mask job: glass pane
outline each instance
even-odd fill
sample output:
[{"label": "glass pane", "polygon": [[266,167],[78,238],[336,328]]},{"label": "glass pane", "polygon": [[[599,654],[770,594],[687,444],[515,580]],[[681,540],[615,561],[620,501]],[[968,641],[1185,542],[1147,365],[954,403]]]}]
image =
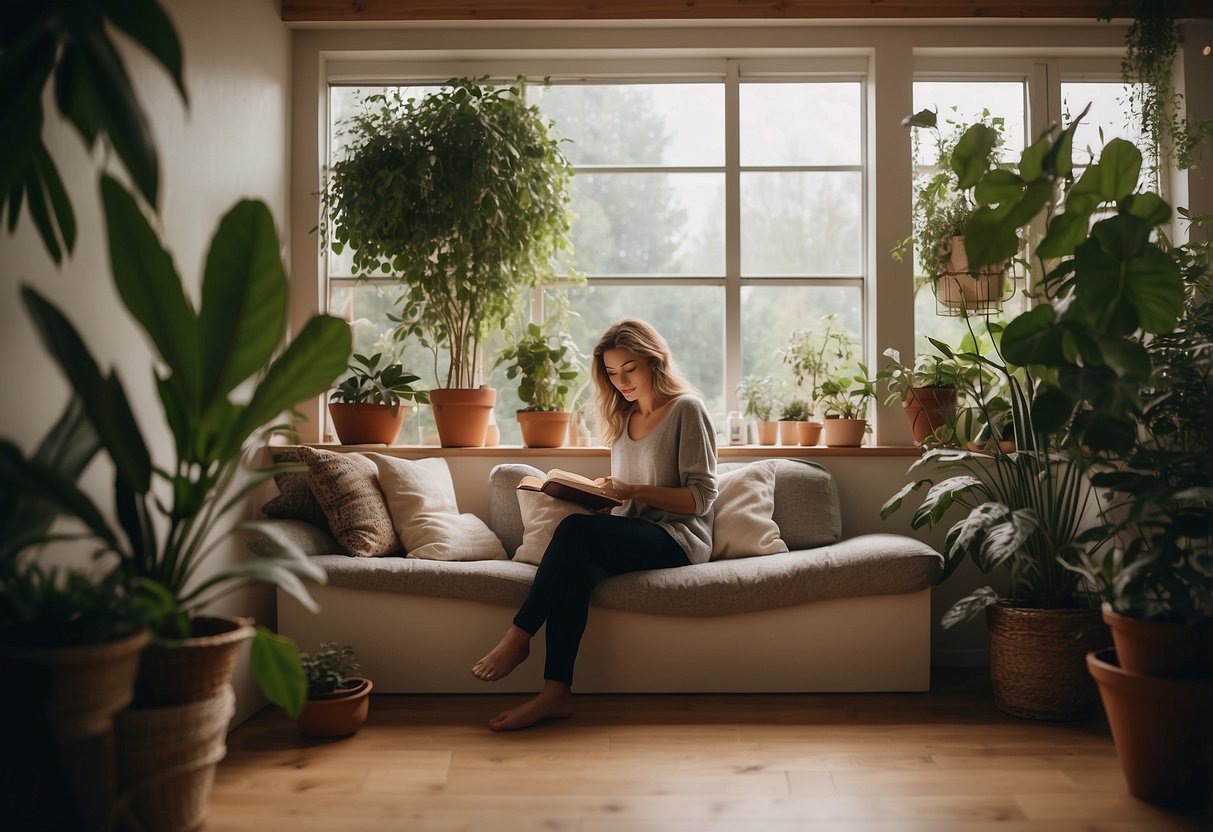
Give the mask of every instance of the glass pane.
[{"label": "glass pane", "polygon": [[1123,138],[1132,142],[1145,152],[1145,143],[1135,121],[1129,114],[1129,89],[1121,81],[1111,82],[1063,82],[1061,86],[1063,122],[1068,125],[1090,104],[1090,109],[1076,130],[1073,143],[1073,160],[1076,165],[1085,166],[1098,156],[1106,142],[1114,138]]},{"label": "glass pane", "polygon": [[854,165],[860,163],[862,146],[861,87],[860,82],[832,82],[828,83],[744,83],[740,85],[740,157],[742,165]]},{"label": "glass pane", "polygon": [[862,178],[860,173],[772,172],[773,173],[741,173],[741,259],[743,275],[859,275],[862,261]]},{"label": "glass pane", "polygon": [[652,173],[596,173],[576,175],[572,181],[573,209],[577,217],[573,230],[574,251],[572,257],[575,268],[587,274],[634,274],[718,276],[724,273],[724,174]]},{"label": "glass pane", "polygon": [[[636,317],[653,323],[669,343],[674,358],[692,384],[700,390],[714,421],[718,433],[723,430],[724,421],[723,375],[724,365],[724,288],[707,286],[613,286],[591,285],[568,290],[572,309],[579,314],[571,321],[570,332],[585,354],[589,355],[607,327],[619,318]],[[502,420],[501,406],[498,406],[498,422]],[[582,399],[593,400],[588,390]]]},{"label": "glass pane", "polygon": [[[941,134],[947,137],[979,120],[985,110],[993,117],[1004,119],[1002,160],[1016,162],[1025,146],[1025,84],[1019,81],[989,81],[919,82],[913,84],[914,112],[930,108],[937,112]],[[919,146],[919,165],[933,165],[936,159],[936,150],[933,143],[925,138],[923,130],[914,130]]]},{"label": "glass pane", "polygon": [[[956,136],[961,129],[981,119],[984,111],[988,111],[991,117],[1003,119],[1001,159],[1006,162],[1017,162],[1025,146],[1025,84],[1019,81],[948,81],[948,82],[914,82],[914,110],[935,109],[939,117],[940,130],[944,137]],[[915,295],[915,315],[916,351],[932,351],[927,336],[955,346],[968,331],[966,319],[942,314],[949,311],[938,303],[929,281],[923,281],[919,252],[914,251],[914,269],[920,283]],[[935,142],[925,130],[915,130],[916,186],[932,174],[937,157]],[[1018,287],[1014,296],[1003,304],[1000,313],[992,315],[992,319],[1007,319],[1021,313],[1023,304],[1022,287]]]},{"label": "glass pane", "polygon": [[546,89],[539,85],[528,87],[528,95],[555,124],[557,133],[569,140],[562,146],[566,155],[574,165],[662,165],[695,166],[724,164],[724,87],[717,84],[574,84],[554,85]]},{"label": "glass pane", "polygon": [[[810,328],[825,315],[837,314],[841,326],[853,336],[858,356],[861,342],[861,291],[856,287],[793,287],[747,286],[741,289],[742,337],[742,376],[769,374],[785,383],[791,393],[793,379],[789,368],[778,353],[794,330]],[[798,396],[808,398],[808,391],[799,391]]]}]

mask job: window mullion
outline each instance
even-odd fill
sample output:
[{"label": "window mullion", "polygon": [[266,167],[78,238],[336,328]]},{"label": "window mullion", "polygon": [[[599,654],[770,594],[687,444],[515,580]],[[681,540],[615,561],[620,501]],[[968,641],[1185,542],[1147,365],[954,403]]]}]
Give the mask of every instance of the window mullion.
[{"label": "window mullion", "polygon": [[725,277],[725,320],[724,345],[725,367],[724,377],[726,410],[739,409],[736,391],[742,372],[741,360],[742,346],[741,326],[740,179],[740,111],[739,64],[735,59],[726,63],[725,96]]}]

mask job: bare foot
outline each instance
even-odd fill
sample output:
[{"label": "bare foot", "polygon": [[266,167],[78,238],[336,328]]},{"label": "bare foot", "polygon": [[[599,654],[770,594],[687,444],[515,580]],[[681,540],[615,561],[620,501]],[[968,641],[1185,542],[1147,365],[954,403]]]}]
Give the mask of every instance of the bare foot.
[{"label": "bare foot", "polygon": [[571,716],[573,711],[569,686],[548,679],[539,694],[522,705],[502,712],[488,722],[492,731],[504,731],[524,729],[544,720],[563,719]]},{"label": "bare foot", "polygon": [[530,635],[513,624],[499,643],[472,667],[472,674],[483,681],[496,681],[503,678],[529,656]]}]

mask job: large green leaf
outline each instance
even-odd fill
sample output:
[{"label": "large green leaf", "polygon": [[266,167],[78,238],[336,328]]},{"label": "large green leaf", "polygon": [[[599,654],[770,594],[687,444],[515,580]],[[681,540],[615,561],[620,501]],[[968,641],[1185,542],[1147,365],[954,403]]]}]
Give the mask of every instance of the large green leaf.
[{"label": "large green leaf", "polygon": [[966,475],[959,475],[947,479],[933,485],[928,491],[922,503],[914,516],[912,524],[914,528],[919,528],[926,523],[938,523],[949,508],[960,498],[972,493],[988,496],[988,490],[984,482],[977,477]]},{"label": "large green leaf", "polygon": [[11,443],[5,443],[5,451],[0,454],[0,477],[20,490],[26,495],[48,503],[55,513],[65,514],[78,518],[109,547],[117,549],[118,544],[117,538],[99,510],[88,495],[83,492],[71,478],[70,473],[57,471],[35,459],[22,459],[19,453],[13,453]]},{"label": "large green leaf", "polygon": [[279,254],[278,240],[268,208],[262,202],[242,201],[232,208],[222,219],[212,240],[205,265],[199,321],[203,347],[203,370],[202,401],[204,407],[215,399],[224,397],[239,384],[266,364],[282,336],[287,310],[287,282]]},{"label": "large green leaf", "polygon": [[959,139],[954,149],[950,165],[957,176],[959,189],[964,190],[974,187],[982,178],[989,166],[991,152],[998,137],[998,133],[993,127],[983,124],[973,124]]},{"label": "large green leaf", "polygon": [[200,399],[202,356],[197,322],[169,253],[164,249],[132,196],[112,177],[102,176],[101,191],[106,214],[110,256],[115,284],[127,308],[147,333],[172,373],[172,383],[179,387],[184,401],[193,412],[197,412]]},{"label": "large green leaf", "polygon": [[1106,143],[1100,154],[1098,165],[1092,166],[1098,168],[1099,176],[1098,180],[1100,196],[1106,201],[1116,201],[1132,193],[1137,185],[1142,163],[1141,153],[1132,143],[1120,138],[1115,138]]},{"label": "large green leaf", "polygon": [[291,718],[298,716],[307,697],[307,680],[301,664],[296,645],[289,639],[258,625],[251,647],[250,668],[262,692],[271,703],[283,708]]},{"label": "large green leaf", "polygon": [[234,451],[254,431],[300,401],[324,392],[346,368],[351,350],[351,335],[348,323],[330,316],[318,316],[311,319],[282,355],[276,359],[258,385],[234,430],[229,436],[226,448]]},{"label": "large green leaf", "polygon": [[1008,562],[1012,558],[1019,553],[1038,526],[1035,513],[1029,509],[1017,509],[1004,517],[1002,521],[993,523],[988,526],[977,556],[975,560],[979,568],[988,573]]},{"label": "large green leaf", "polygon": [[169,17],[155,0],[105,0],[105,15],[114,25],[123,30],[160,62],[172,77],[183,99],[188,99],[182,76],[182,54],[180,41]]},{"label": "large green leaf", "polygon": [[63,370],[76,396],[80,398],[91,422],[119,472],[136,492],[145,493],[150,487],[151,466],[150,457],[120,382],[113,373],[103,378],[93,358],[77,332],[61,311],[29,286],[23,286],[21,291],[23,302],[46,347]]},{"label": "large green leaf", "polygon": [[1001,348],[1007,361],[1018,366],[1041,364],[1052,366],[1064,362],[1063,340],[1064,332],[1061,327],[1056,326],[1056,314],[1050,305],[1039,305],[1018,316],[1008,324],[1001,341]]}]

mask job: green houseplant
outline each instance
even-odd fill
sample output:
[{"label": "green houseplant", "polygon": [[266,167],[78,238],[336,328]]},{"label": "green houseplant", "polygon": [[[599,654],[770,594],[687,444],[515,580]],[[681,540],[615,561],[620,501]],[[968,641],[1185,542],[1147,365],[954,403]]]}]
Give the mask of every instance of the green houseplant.
[{"label": "green houseplant", "polygon": [[[997,158],[998,150],[1003,144],[1003,120],[984,111],[980,120],[969,127],[953,122],[947,135],[939,128],[938,115],[934,110],[923,110],[906,118],[902,123],[910,127],[928,131],[935,148],[937,171],[933,174],[920,176],[914,190],[912,235],[899,242],[891,254],[898,260],[915,250],[943,308],[959,310],[959,314],[996,308],[1001,302],[1004,290],[1005,274],[1009,260],[992,264],[973,264],[967,254],[966,231],[979,206],[972,190]],[[915,132],[915,156],[917,161],[919,134]]]},{"label": "green houseplant", "polygon": [[[114,578],[153,610],[153,637],[163,650],[190,637],[198,626],[210,624],[197,612],[232,589],[259,581],[276,583],[308,605],[311,600],[300,578],[323,580],[323,575],[297,548],[271,530],[278,547],[274,555],[244,560],[201,579],[196,571],[224,535],[234,529],[223,518],[250,490],[275,472],[273,468],[243,472],[245,451],[261,428],[298,401],[323,392],[345,364],[350,338],[346,323],[323,315],[311,320],[278,358],[270,360],[285,329],[287,287],[272,221],[263,203],[241,202],[223,218],[213,239],[204,274],[201,310],[195,314],[168,255],[132,197],[115,181],[103,176],[102,190],[115,284],[127,308],[148,335],[159,356],[158,383],[166,424],[174,437],[176,458],[170,465],[155,465],[116,374],[103,375],[72,324],[34,289],[25,286],[22,299],[47,348],[63,370],[100,445],[115,465],[116,527],[72,480],[34,456],[26,458],[9,445],[2,468],[7,487],[19,489],[83,524],[82,537],[93,540],[114,565]],[[253,669],[269,698],[297,709],[304,688],[302,674],[290,672],[294,647],[265,630],[224,623],[216,626],[254,636]],[[232,401],[232,391],[253,374],[260,377],[246,402]],[[140,680],[153,664],[152,646],[145,651]],[[167,501],[155,493],[157,479],[169,486]]]},{"label": "green houseplant", "polygon": [[[481,377],[480,344],[489,332],[505,325],[525,289],[541,284],[551,275],[553,253],[569,245],[571,167],[537,107],[526,104],[524,78],[510,86],[492,86],[487,79],[459,78],[415,101],[395,91],[366,98],[364,111],[340,125],[349,144],[329,170],[321,199],[323,236],[335,253],[351,248],[355,275],[367,277],[394,275],[402,286],[395,337],[400,340],[413,336],[433,352],[435,379],[444,379],[431,396],[442,445],[481,445],[495,392],[476,389]],[[464,429],[451,427],[447,416],[466,412],[474,421]],[[439,351],[446,351],[447,370],[439,375]]]},{"label": "green houseplant", "polygon": [[779,381],[769,374],[744,376],[737,388],[738,397],[745,414],[754,417],[757,421],[759,445],[774,445],[778,428],[772,419],[776,411],[781,405],[782,390]]},{"label": "green houseplant", "polygon": [[823,424],[823,441],[827,446],[854,447],[861,445],[868,426],[866,418],[870,403],[876,394],[874,382],[868,378],[868,370],[864,364],[858,363],[858,374],[827,379],[821,383],[822,404],[825,411],[825,420]]},{"label": "green houseplant", "polygon": [[[966,367],[941,351],[920,354],[911,366],[902,362],[900,351],[889,347],[883,353],[887,360],[877,373],[876,382],[883,383],[887,394],[884,404],[888,406],[900,405],[907,416],[915,442],[919,444],[954,444],[956,439],[956,407],[958,390],[967,374]],[[945,345],[933,339],[928,338],[937,350]]]},{"label": "green houseplant", "polygon": [[809,395],[813,411],[817,410],[821,402],[822,385],[826,379],[839,375],[854,358],[854,340],[848,331],[842,327],[836,314],[827,314],[808,328],[794,330],[779,353],[785,363],[790,366],[796,386]]},{"label": "green houseplant", "polygon": [[559,447],[565,443],[572,414],[567,408],[571,386],[580,377],[584,359],[571,336],[563,330],[564,316],[558,312],[542,324],[531,322],[525,325],[521,334],[513,335],[497,355],[496,366],[505,365],[508,380],[518,379],[518,395],[525,408],[516,412],[526,447]]},{"label": "green houseplant", "polygon": [[302,735],[316,737],[339,737],[353,735],[366,720],[369,709],[369,695],[373,687],[371,680],[358,674],[361,670],[352,647],[348,645],[338,646],[332,642],[322,642],[315,653],[300,653],[300,663],[307,680],[307,699],[295,720]]},{"label": "green houseplant", "polygon": [[330,394],[329,410],[337,435],[343,444],[377,443],[394,444],[405,421],[406,411],[403,402],[408,401],[424,404],[430,402],[426,390],[415,389],[414,384],[419,381],[419,376],[407,372],[399,362],[389,359],[385,361],[382,353],[376,353],[370,357],[354,353],[348,366],[348,375]]}]

